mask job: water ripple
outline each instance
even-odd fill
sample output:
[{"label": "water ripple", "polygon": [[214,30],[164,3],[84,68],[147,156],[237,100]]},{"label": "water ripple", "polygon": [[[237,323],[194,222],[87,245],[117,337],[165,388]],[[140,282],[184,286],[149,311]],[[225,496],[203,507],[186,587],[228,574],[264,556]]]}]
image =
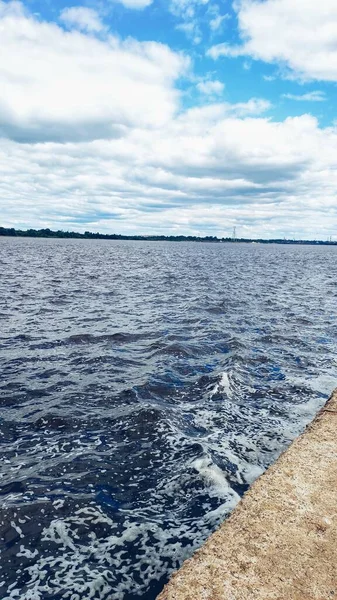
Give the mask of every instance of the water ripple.
[{"label": "water ripple", "polygon": [[337,321],[336,316],[337,257],[335,247],[148,243],[75,240],[1,239],[1,317],[0,438],[3,459],[0,466],[1,537],[4,541],[2,550],[0,596],[6,600],[153,600],[173,570],[200,545],[232,509],[247,488],[305,426],[336,384]]}]

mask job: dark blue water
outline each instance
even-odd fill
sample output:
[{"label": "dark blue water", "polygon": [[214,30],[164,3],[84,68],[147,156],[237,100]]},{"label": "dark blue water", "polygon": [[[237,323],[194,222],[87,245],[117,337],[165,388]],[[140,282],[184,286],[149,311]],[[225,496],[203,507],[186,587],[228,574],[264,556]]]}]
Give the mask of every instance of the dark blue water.
[{"label": "dark blue water", "polygon": [[227,244],[159,243],[16,239],[0,239],[1,296],[0,301],[1,353],[0,412],[1,472],[1,536],[4,540],[0,576],[0,597],[9,600],[119,600],[154,599],[173,570],[200,545],[232,509],[244,491],[304,427],[331,392],[337,381],[337,248]]}]

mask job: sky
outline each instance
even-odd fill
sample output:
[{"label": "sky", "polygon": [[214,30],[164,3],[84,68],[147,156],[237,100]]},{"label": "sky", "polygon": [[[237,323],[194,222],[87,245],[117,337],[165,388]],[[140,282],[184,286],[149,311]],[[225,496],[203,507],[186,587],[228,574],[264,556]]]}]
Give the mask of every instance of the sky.
[{"label": "sky", "polygon": [[0,1],[0,225],[25,229],[30,227],[106,233],[231,236],[235,226],[237,237],[264,238],[337,239],[337,126],[336,103],[337,63],[337,0],[125,0],[86,1],[53,0]]}]

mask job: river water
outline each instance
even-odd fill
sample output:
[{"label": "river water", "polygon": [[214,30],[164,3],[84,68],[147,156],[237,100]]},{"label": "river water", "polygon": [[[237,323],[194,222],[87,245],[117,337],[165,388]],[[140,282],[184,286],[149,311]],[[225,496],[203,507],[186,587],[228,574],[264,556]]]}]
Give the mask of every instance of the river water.
[{"label": "river water", "polygon": [[337,384],[337,247],[70,240],[1,238],[0,243],[0,345],[1,540],[0,597],[6,600],[154,600],[171,572],[200,545],[233,508],[245,490],[307,424]]}]

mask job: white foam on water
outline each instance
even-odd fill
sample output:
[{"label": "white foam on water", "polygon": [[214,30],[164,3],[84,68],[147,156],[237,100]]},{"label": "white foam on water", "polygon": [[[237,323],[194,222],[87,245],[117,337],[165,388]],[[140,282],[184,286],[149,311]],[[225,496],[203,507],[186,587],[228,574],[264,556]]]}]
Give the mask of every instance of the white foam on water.
[{"label": "white foam on water", "polygon": [[24,537],[22,531],[22,530],[14,521],[10,521],[12,522],[10,523],[14,530],[19,534],[20,538],[22,538]]},{"label": "white foam on water", "polygon": [[216,394],[220,392],[225,393],[227,396],[231,396],[231,386],[228,373],[224,371],[222,374],[220,379],[210,393],[210,397],[212,397]]},{"label": "white foam on water", "polygon": [[[211,485],[222,490],[222,495],[228,499],[222,506],[196,521],[187,520],[179,523],[172,522],[169,527],[164,528],[155,521],[136,522],[126,519],[122,527],[118,525],[99,508],[93,505],[79,509],[72,515],[63,519],[54,519],[42,532],[43,550],[39,553],[33,552],[22,545],[17,556],[29,559],[35,558],[34,564],[25,567],[23,562],[19,571],[25,571],[28,579],[24,589],[18,587],[17,583],[12,584],[3,600],[43,600],[50,596],[59,595],[65,600],[123,600],[126,593],[137,593],[143,598],[150,583],[176,568],[201,545],[212,529],[221,522],[236,500],[225,481],[216,468],[210,476]],[[135,554],[131,557],[126,549],[126,544],[132,544]],[[95,533],[94,529],[97,524],[104,525],[101,535]],[[202,472],[207,471],[206,463],[198,466]],[[140,581],[135,581],[134,576],[135,572]],[[168,562],[172,562],[172,567],[168,569]],[[83,528],[88,533],[83,535]]]},{"label": "white foam on water", "polygon": [[[305,386],[314,392],[320,394],[317,396],[308,394],[309,399],[304,402],[294,404],[289,402],[285,404],[288,414],[288,424],[285,428],[288,426],[292,438],[296,437],[313,418],[322,407],[329,396],[336,387],[336,373],[332,372],[330,373],[324,373],[315,377],[306,377],[300,378],[292,376],[287,380],[296,386]],[[297,427],[294,431],[293,422],[297,423]]]},{"label": "white foam on water", "polygon": [[36,549],[33,551],[29,550],[22,545],[20,546],[20,550],[17,554],[18,557],[25,557],[31,559],[36,557],[39,553],[37,549]]},{"label": "white foam on water", "polygon": [[57,510],[63,507],[65,503],[65,500],[63,499],[58,499],[53,502],[53,507]]},{"label": "white foam on water", "polygon": [[[151,494],[152,509],[129,512],[123,508],[118,513],[126,517],[122,525],[117,523],[94,504],[79,508],[67,517],[54,518],[42,532],[40,552],[22,545],[16,557],[24,559],[20,567],[28,577],[24,589],[17,582],[11,585],[4,600],[43,600],[47,597],[56,595],[65,600],[124,600],[126,594],[137,594],[145,599],[149,585],[177,567],[199,547],[215,527],[220,524],[241,498],[231,487],[231,479],[241,484],[251,484],[264,470],[265,456],[261,455],[261,448],[267,448],[270,456],[276,455],[284,448],[284,438],[294,439],[303,423],[315,413],[323,402],[321,398],[313,398],[302,404],[283,402],[285,416],[274,417],[269,408],[258,408],[248,403],[243,407],[232,399],[237,392],[229,373],[224,371],[210,395],[220,393],[224,395],[214,409],[206,404],[184,403],[191,423],[201,430],[192,438],[181,428],[179,419],[158,423],[157,434],[165,433],[165,441],[173,451],[181,450],[181,465],[171,476],[166,476]],[[193,509],[195,482],[201,488],[203,515],[193,516],[185,507]],[[191,445],[191,439],[202,447],[203,456],[195,459],[184,458],[183,447]],[[87,442],[80,441],[72,452],[71,459],[81,455],[82,445],[88,452],[102,442],[98,439]],[[328,375],[304,382],[318,392],[332,383]],[[67,454],[67,446],[53,444],[49,449],[47,464],[57,456]],[[56,499],[52,504],[56,512],[64,506],[64,499]],[[174,502],[174,508],[165,512],[165,526],[158,522],[163,516],[163,506],[171,506]],[[233,428],[230,419],[241,419],[242,426],[240,430]],[[23,521],[17,519],[11,524],[22,537],[21,528],[15,523]],[[221,468],[212,460],[212,456],[220,459]],[[276,433],[272,440],[269,434],[271,428]]]},{"label": "white foam on water", "polygon": [[209,495],[215,495],[221,498],[227,497],[228,501],[227,506],[232,508],[240,499],[239,495],[232,489],[223,472],[218,466],[214,464],[211,458],[206,456],[207,457],[199,458],[193,461],[191,466],[198,471],[199,475],[203,478],[205,484],[209,487],[208,491]]},{"label": "white foam on water", "polygon": [[[258,438],[254,429],[256,422],[256,416],[249,406],[244,407],[244,416],[246,424],[245,431],[238,431],[234,429],[226,431],[228,412],[231,414],[235,411],[242,420],[242,408],[238,405],[234,405],[228,400],[223,399],[220,412],[213,412],[208,408],[198,410],[194,417],[195,425],[204,427],[208,430],[202,438],[202,445],[207,455],[214,454],[220,457],[224,462],[224,464],[229,463],[235,467],[235,477],[238,483],[245,484],[251,484],[259,476],[264,472],[265,468],[261,459],[261,454],[257,444],[263,437],[259,431]],[[259,418],[269,420],[269,411],[264,409],[259,409]],[[266,440],[266,444],[272,451],[271,440]],[[279,450],[278,446],[275,441],[274,453],[277,454]],[[280,425],[280,432],[286,426],[286,422]],[[223,476],[226,475],[220,470]]]},{"label": "white foam on water", "polygon": [[244,463],[241,468],[241,471],[243,475],[245,483],[249,484],[250,485],[261,475],[262,475],[265,470],[265,469],[258,465],[254,464]]},{"label": "white foam on water", "polygon": [[326,373],[318,376],[314,378],[308,379],[307,382],[313,390],[323,393],[329,396],[336,387],[336,369],[330,374]]}]

